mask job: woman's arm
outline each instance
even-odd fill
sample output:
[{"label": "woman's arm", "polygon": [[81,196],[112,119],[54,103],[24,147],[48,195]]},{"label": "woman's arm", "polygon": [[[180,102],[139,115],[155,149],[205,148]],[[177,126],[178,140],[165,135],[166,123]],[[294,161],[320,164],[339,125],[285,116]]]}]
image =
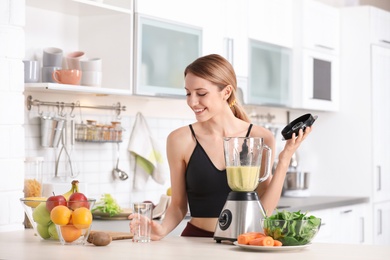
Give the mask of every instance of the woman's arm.
[{"label": "woman's arm", "polygon": [[[311,127],[307,127],[305,131],[300,130],[297,138],[294,133],[291,139],[287,140],[284,148],[281,152],[278,157],[278,163],[276,168],[272,176],[268,180],[264,182],[259,185],[257,190],[260,196],[262,204],[268,216],[272,214],[278,203],[280,198],[284,182],[289,165],[292,157],[301,144],[311,132]],[[271,147],[271,149],[275,149],[275,147]]]},{"label": "woman's arm", "polygon": [[168,208],[163,221],[161,224],[155,221],[152,223],[152,234],[151,236],[152,240],[160,240],[172,231],[183,219],[187,213],[188,209],[187,202],[187,197],[185,183],[185,172],[186,168],[185,157],[185,153],[192,146],[189,142],[186,146],[186,140],[188,140],[188,135],[189,127],[185,128],[181,128],[171,133],[167,139],[167,155],[170,171],[171,187],[172,191],[171,198],[171,202]]}]

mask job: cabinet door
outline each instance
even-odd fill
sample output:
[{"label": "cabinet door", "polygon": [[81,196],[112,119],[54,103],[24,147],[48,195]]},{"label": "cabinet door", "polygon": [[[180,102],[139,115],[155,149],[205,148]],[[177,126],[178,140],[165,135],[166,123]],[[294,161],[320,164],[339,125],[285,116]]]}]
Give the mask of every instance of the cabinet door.
[{"label": "cabinet door", "polygon": [[303,31],[302,38],[303,36],[303,47],[306,48],[337,54],[339,50],[339,22],[340,18],[338,9],[328,5],[321,3],[317,1],[309,0],[303,0],[303,22],[302,20]]},{"label": "cabinet door", "polygon": [[290,49],[258,41],[250,40],[250,51],[249,55],[250,63],[249,84],[248,91],[248,104],[265,105],[271,105],[286,106],[290,104],[290,92],[291,70],[291,60],[292,54]]},{"label": "cabinet door", "polygon": [[135,47],[136,61],[135,72],[136,70],[135,90],[136,94],[153,95],[174,95],[185,96],[184,85],[184,78],[183,73],[186,66],[201,55],[202,32],[200,28],[190,27],[190,26],[159,19],[139,14],[136,14],[136,43]]},{"label": "cabinet door", "polygon": [[384,245],[390,245],[390,201],[386,201],[388,202],[376,203],[374,205],[374,242],[375,244]]},{"label": "cabinet door", "polygon": [[372,91],[373,131],[373,159],[374,163],[373,167],[374,177],[374,198],[375,202],[390,200],[390,145],[390,135],[389,137],[390,129],[390,72],[390,48],[386,48],[378,46],[372,46]]},{"label": "cabinet door", "polygon": [[390,12],[373,7],[371,7],[370,11],[372,16],[371,23],[371,28],[372,36],[371,40],[373,43],[382,44],[390,44]]},{"label": "cabinet door", "polygon": [[365,205],[353,205],[351,206],[334,208],[333,211],[335,221],[334,238],[334,242],[338,243],[357,244],[361,244],[366,242],[366,233],[365,229],[367,224],[367,216],[365,216],[365,212],[368,212],[365,209]]},{"label": "cabinet door", "polygon": [[265,42],[290,48],[293,47],[293,5],[291,0],[248,0],[248,34],[249,38]]}]

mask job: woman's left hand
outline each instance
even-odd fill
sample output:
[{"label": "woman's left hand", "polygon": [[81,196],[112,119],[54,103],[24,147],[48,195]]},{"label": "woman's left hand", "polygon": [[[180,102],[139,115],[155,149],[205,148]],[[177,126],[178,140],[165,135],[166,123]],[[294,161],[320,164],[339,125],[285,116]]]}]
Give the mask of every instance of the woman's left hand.
[{"label": "woman's left hand", "polygon": [[312,131],[312,127],[306,127],[305,131],[304,131],[301,129],[300,129],[297,137],[294,132],[293,135],[291,139],[287,140],[285,146],[283,150],[280,154],[280,156],[279,160],[285,157],[285,156],[289,159],[291,159],[292,156],[299,147],[301,144],[307,137],[311,132]]}]

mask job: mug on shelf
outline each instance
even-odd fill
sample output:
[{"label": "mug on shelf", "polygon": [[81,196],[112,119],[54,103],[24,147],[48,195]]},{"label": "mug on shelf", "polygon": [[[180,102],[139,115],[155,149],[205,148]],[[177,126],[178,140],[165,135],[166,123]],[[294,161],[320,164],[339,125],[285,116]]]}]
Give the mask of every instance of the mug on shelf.
[{"label": "mug on shelf", "polygon": [[58,83],[64,84],[79,85],[80,83],[82,73],[81,70],[69,69],[64,69],[60,70],[57,70],[53,72],[52,76],[54,80]]},{"label": "mug on shelf", "polygon": [[49,47],[44,49],[43,50],[42,66],[44,67],[62,67],[63,53],[62,49],[53,47]]}]

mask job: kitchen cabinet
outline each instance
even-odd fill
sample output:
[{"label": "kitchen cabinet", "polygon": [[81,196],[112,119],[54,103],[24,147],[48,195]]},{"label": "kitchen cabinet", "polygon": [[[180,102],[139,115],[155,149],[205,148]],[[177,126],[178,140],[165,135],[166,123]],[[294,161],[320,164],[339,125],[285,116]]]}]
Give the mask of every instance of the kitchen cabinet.
[{"label": "kitchen cabinet", "polygon": [[[135,1],[136,24],[135,39],[136,37],[135,54],[135,67],[136,73],[135,86],[136,94],[164,96],[185,95],[184,86],[184,78],[183,74],[185,67],[197,58],[204,55],[215,53],[223,55],[224,51],[225,16],[224,1],[220,0],[214,1],[198,0],[200,1],[188,1],[168,0],[163,2],[156,0]],[[147,29],[153,26],[153,31]]]},{"label": "kitchen cabinet", "polygon": [[374,241],[375,244],[385,245],[389,245],[390,237],[390,201],[385,201],[387,202],[374,203]]},{"label": "kitchen cabinet", "polygon": [[303,0],[294,2],[294,58],[293,64],[295,78],[293,80],[293,108],[326,111],[338,111],[339,107],[339,51],[340,31],[339,27],[340,15],[337,8],[312,0]]},{"label": "kitchen cabinet", "polygon": [[88,58],[98,57],[102,59],[102,88],[46,83],[26,84],[26,90],[36,90],[49,89],[55,91],[70,91],[101,94],[131,94],[132,78],[132,62],[133,16],[132,1],[107,0],[103,2],[84,0],[55,0],[51,1],[35,0],[26,0],[26,24],[25,28],[26,42],[26,52],[25,59],[42,59],[42,49],[46,47],[57,47],[62,49],[65,55],[73,51],[83,50]]},{"label": "kitchen cabinet", "polygon": [[292,55],[291,49],[250,39],[250,43],[249,62],[250,66],[249,70],[248,91],[247,104],[278,106],[288,106],[290,102],[291,63]]},{"label": "kitchen cabinet", "polygon": [[315,242],[350,244],[359,244],[370,243],[369,235],[367,236],[369,228],[367,224],[369,215],[367,214],[369,206],[368,204],[357,204],[353,205],[333,208],[309,212],[309,215],[313,215],[322,219],[321,227],[319,232],[315,238]]},{"label": "kitchen cabinet", "polygon": [[372,101],[373,131],[373,157],[374,189],[374,200],[377,202],[390,200],[390,164],[389,160],[390,156],[390,139],[389,135],[390,131],[390,73],[390,45],[389,48],[373,45],[371,46],[372,67]]},{"label": "kitchen cabinet", "polygon": [[202,29],[181,24],[158,19],[137,13],[136,15],[135,46],[134,50],[135,56],[135,82],[134,86],[135,94],[148,95],[172,95],[183,96],[185,95],[183,74],[185,67],[201,55],[202,41]]},{"label": "kitchen cabinet", "polygon": [[[390,193],[390,150],[389,145],[390,139],[388,135],[390,128],[390,106],[388,101],[390,97],[390,77],[389,73],[390,67],[390,43],[385,42],[390,27],[377,26],[384,20],[390,19],[390,13],[374,7],[361,6],[342,9],[341,24],[342,35],[341,48],[342,54],[341,81],[344,95],[354,97],[344,100],[343,113],[346,117],[359,115],[359,135],[354,136],[364,136],[365,140],[359,143],[359,151],[369,151],[352,159],[359,162],[359,168],[364,170],[364,175],[358,174],[359,179],[368,177],[367,185],[373,194],[371,213],[372,219],[371,230],[374,243],[390,245],[389,233],[390,219],[389,215]],[[383,29],[382,33],[379,28]]]},{"label": "kitchen cabinet", "polygon": [[249,0],[248,3],[248,37],[251,39],[256,40],[289,48],[293,48],[293,1],[291,0]]}]

